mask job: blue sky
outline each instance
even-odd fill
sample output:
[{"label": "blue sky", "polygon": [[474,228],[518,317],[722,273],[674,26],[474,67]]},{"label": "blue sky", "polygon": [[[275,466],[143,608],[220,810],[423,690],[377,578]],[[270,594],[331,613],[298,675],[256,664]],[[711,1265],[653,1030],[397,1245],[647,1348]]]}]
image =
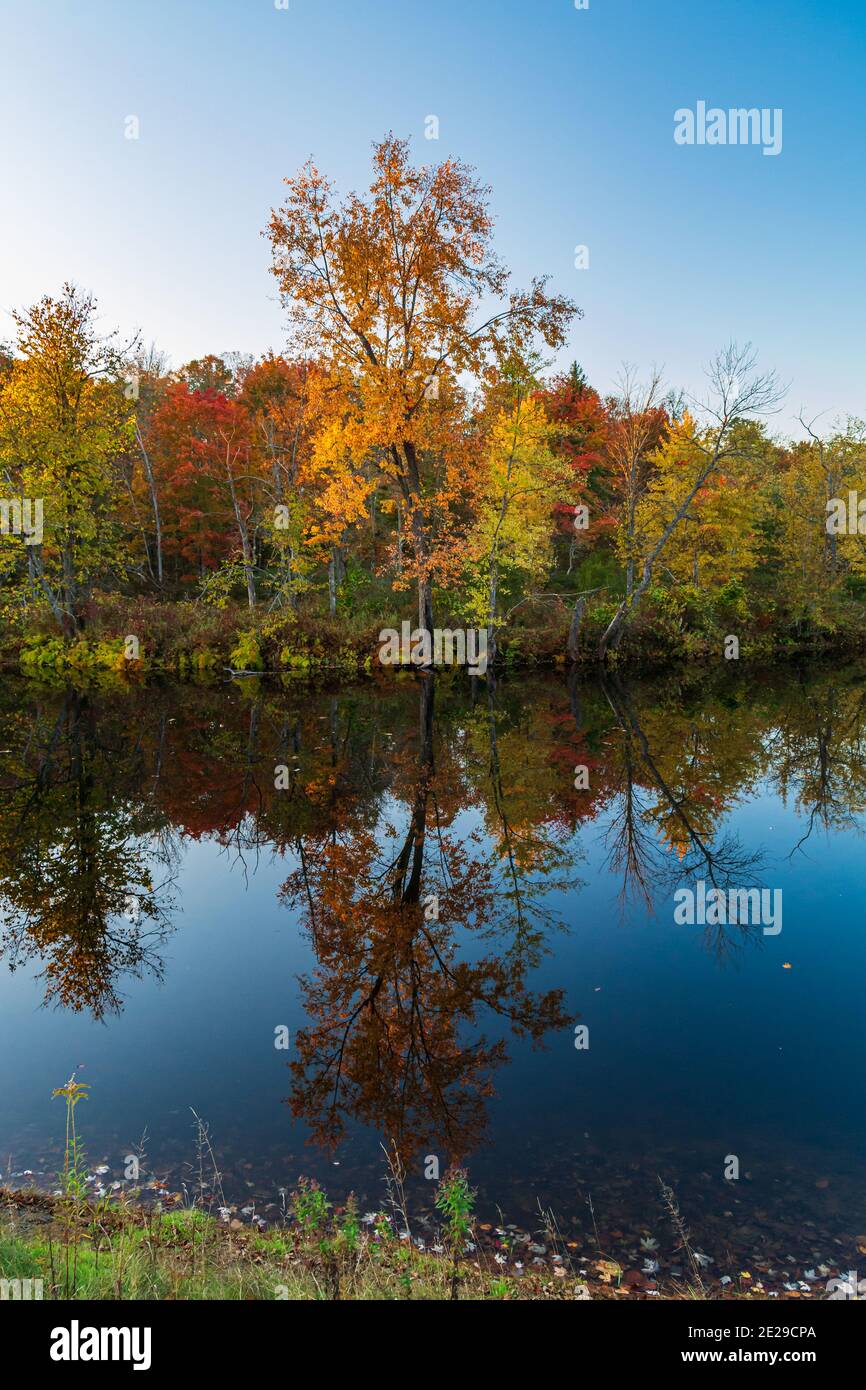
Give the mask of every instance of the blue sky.
[{"label": "blue sky", "polygon": [[[792,388],[777,425],[784,430],[799,409],[866,415],[864,360],[866,288],[860,254],[864,226],[866,147],[866,4],[861,0],[724,0],[592,0],[582,12],[569,0],[290,0],[287,11],[266,0],[0,0],[0,240],[0,338],[12,336],[8,312],[71,279],[98,294],[105,327],[139,328],[179,363],[207,351],[280,349],[284,333],[261,230],[287,176],[310,155],[345,190],[366,185],[370,143],[390,129],[412,137],[419,160],[460,155],[492,186],[497,248],[520,283],[541,272],[585,309],[564,358],[578,357],[601,390],[611,388],[622,362],[663,365],[670,384],[699,390],[702,363],[729,338],[750,339]],[[672,139],[676,109],[707,105],[783,108],[783,149],[775,159],[755,147],[682,147]],[[140,139],[124,139],[124,121],[134,114],[140,121]],[[424,139],[425,116],[439,117],[439,141]],[[577,244],[589,246],[589,270],[573,267]]]}]

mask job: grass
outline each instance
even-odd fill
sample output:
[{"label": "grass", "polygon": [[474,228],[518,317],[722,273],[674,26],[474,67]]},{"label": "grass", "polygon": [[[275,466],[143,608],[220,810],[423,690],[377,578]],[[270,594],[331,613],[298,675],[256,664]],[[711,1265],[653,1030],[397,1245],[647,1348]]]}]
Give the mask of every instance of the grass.
[{"label": "grass", "polygon": [[[73,1076],[52,1094],[66,1104],[64,1160],[57,1194],[0,1189],[0,1278],[9,1281],[41,1280],[43,1297],[60,1300],[382,1300],[501,1299],[545,1296],[540,1273],[524,1282],[499,1277],[495,1256],[467,1259],[474,1252],[473,1193],[465,1170],[451,1169],[439,1182],[435,1203],[444,1220],[439,1255],[422,1248],[410,1236],[402,1163],[396,1150],[388,1154],[388,1212],[374,1212],[361,1217],[353,1198],[335,1208],[317,1183],[303,1178],[291,1195],[281,1223],[271,1228],[231,1221],[207,1124],[195,1112],[198,1190],[190,1205],[165,1210],[162,1201],[148,1207],[132,1199],[133,1193],[93,1200],[87,1192],[87,1164],[75,1112],[89,1090]],[[581,1295],[573,1280],[571,1293],[557,1288],[556,1297]]]},{"label": "grass", "polygon": [[[440,1224],[424,1242],[412,1238],[402,1162],[396,1148],[386,1152],[386,1210],[360,1214],[353,1197],[336,1207],[316,1182],[302,1178],[275,1223],[232,1221],[207,1125],[195,1112],[197,1192],[181,1206],[179,1194],[144,1205],[138,1187],[97,1198],[88,1191],[87,1163],[75,1112],[89,1090],[73,1077],[53,1094],[65,1103],[65,1151],[57,1193],[0,1187],[0,1298],[28,1296],[6,1281],[41,1281],[43,1298],[64,1301],[238,1300],[349,1301],[560,1301],[641,1297],[615,1262],[602,1259],[577,1270],[552,1212],[540,1210],[548,1261],[507,1266],[501,1250],[481,1247],[474,1217],[475,1194],[465,1170],[453,1167],[440,1178],[433,1203]],[[658,1287],[656,1296],[671,1300],[708,1297],[694,1256],[695,1281]],[[691,1254],[688,1235],[671,1190],[662,1184],[663,1195],[686,1254]],[[732,1287],[725,1297],[750,1297]]]},{"label": "grass", "polygon": [[[361,1229],[350,1209],[320,1215],[299,1204],[292,1225],[264,1232],[230,1230],[215,1217],[192,1207],[166,1213],[122,1202],[108,1207],[79,1203],[73,1222],[63,1200],[40,1196],[34,1211],[34,1194],[0,1191],[0,1276],[5,1280],[42,1279],[44,1298],[64,1300],[205,1300],[500,1301],[554,1299],[561,1301],[584,1296],[576,1279],[551,1280],[549,1273],[514,1279],[501,1276],[491,1261],[431,1254],[402,1239],[383,1214],[372,1229]],[[308,1184],[306,1194],[320,1191]]]}]

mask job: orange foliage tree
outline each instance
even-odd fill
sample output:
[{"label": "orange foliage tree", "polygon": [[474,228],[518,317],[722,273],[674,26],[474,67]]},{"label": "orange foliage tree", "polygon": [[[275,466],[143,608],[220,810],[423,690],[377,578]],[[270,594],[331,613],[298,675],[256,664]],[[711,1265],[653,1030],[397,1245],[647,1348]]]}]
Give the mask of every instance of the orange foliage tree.
[{"label": "orange foliage tree", "polygon": [[[431,414],[441,435],[459,427],[449,414],[462,400],[454,384],[463,373],[481,377],[505,335],[527,347],[539,333],[549,347],[560,347],[576,307],[565,297],[547,295],[544,280],[534,280],[528,291],[508,293],[508,274],[492,250],[488,193],[467,166],[452,158],[435,167],[411,165],[408,142],[389,134],[373,148],[373,177],[367,194],[336,201],[333,186],[310,161],[288,184],[284,204],[273,211],[267,231],[272,246],[273,266],[297,344],[320,355],[342,400],[332,417],[342,431],[344,454],[356,472],[371,465],[403,509],[412,548],[407,560],[417,583],[419,627],[429,631],[433,625],[432,586],[440,565],[447,564],[446,523],[461,479],[455,467],[443,470],[441,450],[430,446]],[[486,318],[480,311],[482,300],[496,305]],[[434,493],[440,525],[431,522]]]}]

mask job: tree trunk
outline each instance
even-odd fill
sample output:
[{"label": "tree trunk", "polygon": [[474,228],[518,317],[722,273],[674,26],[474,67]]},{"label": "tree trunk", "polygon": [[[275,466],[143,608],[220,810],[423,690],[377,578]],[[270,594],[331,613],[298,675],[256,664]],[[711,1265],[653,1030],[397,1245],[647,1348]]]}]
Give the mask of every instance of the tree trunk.
[{"label": "tree trunk", "polygon": [[634,588],[634,575],[635,571],[634,554],[635,519],[635,500],[633,492],[629,499],[627,517],[627,538],[628,552],[626,570],[626,598],[630,601]]},{"label": "tree trunk", "polygon": [[576,602],[573,611],[567,641],[567,655],[570,662],[574,663],[578,661],[579,647],[579,637],[586,600],[586,595],[582,595]]},{"label": "tree trunk", "polygon": [[579,653],[579,638],[585,606],[588,598],[599,592],[603,586],[599,586],[578,596],[572,614],[567,641],[567,654],[569,661],[573,663],[577,662]]},{"label": "tree trunk", "polygon": [[488,649],[488,665],[492,666],[496,658],[497,648],[497,639],[496,619],[498,592],[498,561],[494,558],[491,564],[488,599],[488,622],[487,627]]},{"label": "tree trunk", "polygon": [[431,642],[434,622],[433,613],[432,588],[429,578],[425,575],[419,572],[418,581],[418,624],[420,629],[431,633]]},{"label": "tree trunk", "polygon": [[336,591],[337,587],[336,578],[335,549],[336,548],[332,547],[328,565],[328,583],[329,605],[329,613],[332,617],[336,615]]},{"label": "tree trunk", "polygon": [[158,493],[155,478],[149,457],[139,428],[136,423],[135,429],[136,437],[143,460],[145,472],[149,487],[154,517],[156,550],[157,580],[158,585],[162,588],[163,578],[162,537],[161,518]]},{"label": "tree trunk", "polygon": [[414,800],[405,838],[391,870],[391,882],[394,901],[399,905],[417,904],[420,900],[427,822],[427,805],[435,769],[434,758],[433,723],[435,680],[432,674],[426,674],[420,683],[419,736],[419,761]]},{"label": "tree trunk", "polygon": [[418,580],[418,623],[420,630],[431,633],[431,645],[434,619],[433,614],[432,585],[429,569],[430,550],[425,518],[420,505],[420,477],[415,446],[410,440],[403,443],[402,454],[405,465],[405,476],[404,491],[411,506],[411,524]]},{"label": "tree trunk", "polygon": [[256,594],[252,559],[245,524],[243,530],[243,553],[244,569],[247,591],[248,605],[251,610],[256,608],[257,598]]},{"label": "tree trunk", "polygon": [[241,542],[243,565],[247,591],[248,605],[250,609],[255,609],[257,600],[256,596],[252,553],[249,540],[248,528],[241,509],[228,456],[228,445],[227,448],[226,467],[230,493]]},{"label": "tree trunk", "polygon": [[65,637],[75,637],[80,625],[80,616],[78,610],[78,598],[74,564],[74,539],[69,535],[62,546],[62,568],[63,618],[62,623]]},{"label": "tree trunk", "polygon": [[40,547],[28,547],[28,572],[32,584],[37,584],[47,599],[54,617],[64,635],[70,635],[67,625],[67,617],[57,596],[45,580]]}]

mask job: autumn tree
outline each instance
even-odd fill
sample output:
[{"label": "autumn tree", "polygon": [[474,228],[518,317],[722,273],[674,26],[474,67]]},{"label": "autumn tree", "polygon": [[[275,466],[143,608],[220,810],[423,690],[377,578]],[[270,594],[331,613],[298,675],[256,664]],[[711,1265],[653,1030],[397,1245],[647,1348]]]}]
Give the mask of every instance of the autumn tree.
[{"label": "autumn tree", "polygon": [[[818,510],[822,517],[825,574],[832,585],[840,579],[841,561],[861,575],[866,574],[866,517],[860,516],[860,493],[866,493],[866,422],[854,418],[838,423],[827,436],[820,435],[815,428],[817,421],[807,421],[801,412],[799,420],[808,437],[799,451],[800,471],[818,485],[823,495]],[[857,521],[852,527],[849,502],[851,492],[856,494]]]},{"label": "autumn tree", "polygon": [[319,558],[327,567],[329,613],[336,613],[337,588],[345,569],[345,544],[353,528],[366,519],[370,500],[375,488],[375,468],[369,458],[358,463],[358,454],[364,452],[357,442],[357,403],[344,395],[339,383],[329,371],[318,374],[312,389],[313,401],[312,410],[316,423],[310,450],[299,479],[306,502],[307,523],[304,540],[308,553]]},{"label": "autumn tree", "polygon": [[[732,457],[728,471],[715,470],[693,496],[691,504],[668,541],[664,559],[664,571],[678,584],[691,584],[695,589],[718,586],[742,577],[755,567],[760,557],[760,539],[756,529],[760,514],[759,470],[754,466],[762,455],[760,426],[744,421],[734,429],[742,449],[739,458]],[[681,420],[672,423],[664,441],[654,453],[652,477],[635,513],[635,534],[641,546],[651,548],[678,509],[684,496],[692,491],[695,477],[703,471],[706,458],[695,419],[687,411]]]},{"label": "autumn tree", "polygon": [[[379,473],[404,508],[418,591],[419,627],[431,630],[434,568],[430,531],[430,456],[419,447],[425,413],[446,374],[482,373],[492,349],[507,331],[526,339],[540,332],[548,346],[559,347],[575,308],[565,297],[547,295],[543,280],[507,298],[508,276],[491,248],[492,223],[485,190],[466,166],[451,158],[436,167],[411,165],[408,142],[389,135],[373,149],[373,179],[365,197],[353,194],[338,203],[331,184],[310,161],[288,184],[284,205],[273,211],[267,232],[273,251],[273,269],[289,313],[295,343],[320,357],[347,399],[347,450],[357,466],[372,453]],[[494,301],[498,307],[485,317],[480,311],[481,301]]]},{"label": "autumn tree", "polygon": [[618,502],[617,548],[625,566],[626,578],[626,598],[629,602],[633,593],[636,560],[635,533],[637,508],[650,479],[651,458],[663,435],[666,423],[661,374],[655,369],[645,383],[639,381],[632,366],[623,369],[617,394],[609,400],[607,413],[606,454]]},{"label": "autumn tree", "polygon": [[236,394],[236,379],[231,367],[224,357],[208,353],[205,357],[187,362],[177,373],[178,380],[185,382],[191,392],[203,394],[209,392],[229,398]]},{"label": "autumn tree", "polygon": [[162,588],[164,577],[163,525],[159,481],[155,473],[153,456],[155,415],[170,381],[167,358],[152,343],[149,348],[141,348],[126,365],[124,376],[124,396],[133,402],[133,421],[134,443],[128,450],[123,473],[132,513],[131,522],[134,530],[140,535],[144,554],[144,563],[150,579],[158,588]]},{"label": "autumn tree", "polygon": [[255,546],[260,490],[251,450],[249,416],[242,403],[215,389],[194,390],[182,379],[168,386],[152,422],[153,454],[163,499],[164,546],[187,565],[182,577],[197,573],[201,580],[238,556],[239,575],[245,585],[248,606],[253,609],[257,603]]},{"label": "autumn tree", "polygon": [[320,373],[308,361],[293,362],[269,352],[245,373],[239,397],[248,417],[251,454],[266,502],[261,527],[263,536],[274,553],[277,568],[276,597],[294,607],[307,586],[311,557],[306,542],[309,533],[311,452],[316,416],[311,400],[312,389]]},{"label": "autumn tree", "polygon": [[488,660],[494,661],[503,590],[512,594],[518,580],[530,585],[549,569],[552,553],[554,507],[566,493],[573,473],[568,461],[552,451],[553,428],[540,397],[534,363],[512,354],[502,365],[500,388],[492,395],[491,422],[474,501],[475,519],[470,538],[470,550],[475,556],[472,590],[474,614],[488,627]]},{"label": "autumn tree", "polygon": [[603,662],[610,650],[616,650],[622,639],[628,621],[651,583],[656,565],[672,536],[688,514],[696,496],[718,471],[742,458],[749,448],[736,428],[739,422],[767,413],[775,408],[782,395],[775,372],[755,372],[756,355],[750,344],[740,347],[733,343],[716,356],[708,370],[710,393],[703,406],[704,422],[692,439],[700,460],[680,498],[660,531],[644,548],[641,578],[620,604],[603,634],[599,647],[599,657]]},{"label": "autumn tree", "polygon": [[73,635],[82,625],[87,595],[94,578],[122,565],[122,540],[117,522],[118,480],[116,462],[131,433],[130,411],[116,383],[124,355],[114,336],[102,337],[96,329],[96,300],[67,283],[57,299],[47,296],[26,311],[12,313],[18,331],[17,352],[0,395],[0,458],[4,474],[15,495],[42,508],[43,520],[39,534],[21,538],[26,547],[28,600],[47,602],[65,635]]},{"label": "autumn tree", "polygon": [[[608,429],[607,409],[598,392],[589,384],[580,364],[573,363],[567,373],[557,376],[542,388],[542,396],[552,427],[552,446],[555,453],[567,462],[571,474],[566,491],[555,509],[558,533],[568,537],[568,573],[573,569],[579,546],[589,550],[609,534],[616,523],[615,504],[616,492],[605,447]],[[580,513],[580,507],[586,507],[586,516]]]}]

